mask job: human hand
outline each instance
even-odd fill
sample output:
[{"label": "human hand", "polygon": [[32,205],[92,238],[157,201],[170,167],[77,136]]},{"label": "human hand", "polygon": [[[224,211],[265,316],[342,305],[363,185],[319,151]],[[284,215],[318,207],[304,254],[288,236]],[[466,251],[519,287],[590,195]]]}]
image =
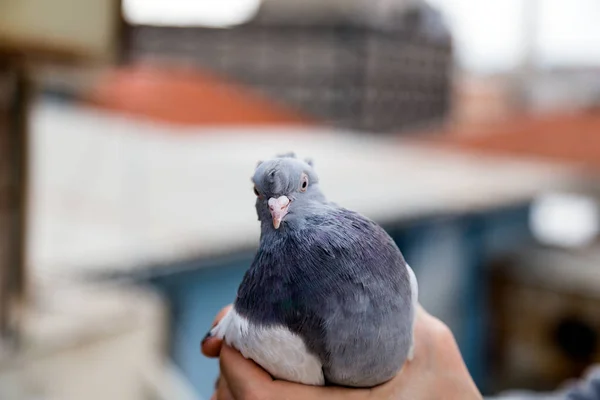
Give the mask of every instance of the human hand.
[{"label": "human hand", "polygon": [[[448,327],[436,318],[430,315],[419,306],[415,328],[415,356],[413,360],[406,363],[398,375],[390,381],[371,389],[355,389],[336,387],[320,387],[303,385],[274,379],[265,371],[253,362],[245,358],[238,352],[215,338],[210,338],[202,342],[202,352],[209,357],[220,357],[221,373],[211,400],[274,400],[278,399],[295,400],[361,400],[365,399],[374,400],[432,400],[445,399],[470,400],[482,398],[467,370],[454,338]],[[227,306],[218,314],[214,324],[220,320],[231,306]]]}]

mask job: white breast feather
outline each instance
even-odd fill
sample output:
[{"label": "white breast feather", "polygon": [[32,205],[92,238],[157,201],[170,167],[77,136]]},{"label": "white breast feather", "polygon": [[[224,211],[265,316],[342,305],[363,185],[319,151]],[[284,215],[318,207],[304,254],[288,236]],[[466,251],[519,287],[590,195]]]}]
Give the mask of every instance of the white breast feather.
[{"label": "white breast feather", "polygon": [[413,324],[412,328],[413,332],[412,343],[407,357],[410,362],[414,357],[414,342],[415,338],[414,333],[414,329],[415,321],[417,313],[418,301],[418,283],[415,275],[411,267],[407,264],[406,264],[409,277],[411,293],[413,310],[414,314],[413,320]]},{"label": "white breast feather", "polygon": [[324,377],[320,360],[314,355],[309,353],[304,342],[299,336],[283,326],[263,327],[252,324],[245,318],[239,315],[233,307],[211,332],[212,335],[224,340],[229,345],[237,349],[245,357],[253,360],[276,378],[311,385],[324,385]]}]

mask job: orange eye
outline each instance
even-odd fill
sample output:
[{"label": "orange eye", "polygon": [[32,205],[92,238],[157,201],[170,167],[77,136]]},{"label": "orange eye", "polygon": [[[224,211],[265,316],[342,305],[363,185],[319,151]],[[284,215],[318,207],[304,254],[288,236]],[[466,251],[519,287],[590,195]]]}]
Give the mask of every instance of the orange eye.
[{"label": "orange eye", "polygon": [[303,192],[304,192],[307,190],[308,186],[308,176],[305,174],[304,173],[302,177],[300,191]]},{"label": "orange eye", "polygon": [[260,194],[257,188],[256,187],[255,185],[253,189],[255,195],[258,197],[260,197]]}]

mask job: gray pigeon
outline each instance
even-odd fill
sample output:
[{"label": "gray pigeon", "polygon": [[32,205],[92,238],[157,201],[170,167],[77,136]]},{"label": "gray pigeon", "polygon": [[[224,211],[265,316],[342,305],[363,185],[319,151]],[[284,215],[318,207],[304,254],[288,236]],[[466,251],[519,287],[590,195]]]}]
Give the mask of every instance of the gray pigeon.
[{"label": "gray pigeon", "polygon": [[413,355],[413,330],[418,289],[415,276],[390,236],[377,224],[355,212],[340,207],[328,201],[320,190],[318,177],[310,161],[302,161],[290,153],[258,164],[252,179],[256,196],[256,208],[261,225],[260,245],[252,264],[243,279],[232,309],[208,335],[220,338],[265,369],[275,378],[311,385],[337,385],[351,387],[371,387],[390,380]]}]

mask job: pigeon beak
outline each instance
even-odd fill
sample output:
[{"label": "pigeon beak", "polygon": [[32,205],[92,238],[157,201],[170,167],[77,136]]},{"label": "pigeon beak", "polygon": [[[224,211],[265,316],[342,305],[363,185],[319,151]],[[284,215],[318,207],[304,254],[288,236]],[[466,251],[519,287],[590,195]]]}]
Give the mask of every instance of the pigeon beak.
[{"label": "pigeon beak", "polygon": [[282,220],[288,212],[288,207],[291,200],[286,196],[281,196],[277,198],[270,198],[268,201],[269,209],[272,216],[273,222],[273,226],[276,230],[279,228]]}]

